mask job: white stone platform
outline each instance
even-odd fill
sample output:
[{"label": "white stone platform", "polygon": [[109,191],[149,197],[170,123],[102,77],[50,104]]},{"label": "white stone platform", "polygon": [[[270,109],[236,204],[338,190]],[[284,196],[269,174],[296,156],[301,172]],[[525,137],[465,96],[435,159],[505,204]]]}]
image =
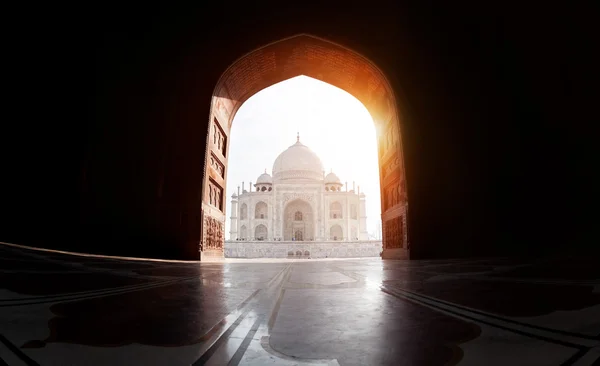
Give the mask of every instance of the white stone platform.
[{"label": "white stone platform", "polygon": [[382,240],[374,241],[300,241],[278,241],[274,242],[264,241],[225,241],[225,245],[224,254],[226,258],[304,258],[308,257],[315,258],[348,258],[371,257],[379,257],[382,250]]}]

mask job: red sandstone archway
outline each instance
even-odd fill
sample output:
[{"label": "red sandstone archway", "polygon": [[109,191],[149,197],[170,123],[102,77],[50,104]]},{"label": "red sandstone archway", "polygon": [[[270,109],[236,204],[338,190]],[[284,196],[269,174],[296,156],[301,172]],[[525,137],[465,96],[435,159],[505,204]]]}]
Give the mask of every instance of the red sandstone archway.
[{"label": "red sandstone archway", "polygon": [[[400,128],[401,118],[396,97],[385,75],[371,62],[363,56],[338,44],[308,34],[301,34],[266,45],[243,56],[236,61],[223,73],[216,86],[212,97],[204,172],[202,213],[201,258],[223,255],[224,221],[226,217],[226,207],[224,195],[227,175],[229,140],[232,122],[237,111],[246,100],[261,90],[279,82],[301,75],[309,76],[345,90],[362,102],[369,111],[376,125],[378,144],[383,234],[383,258],[409,258],[407,227],[408,204]],[[206,229],[217,222],[222,233],[217,239],[213,230]]]}]

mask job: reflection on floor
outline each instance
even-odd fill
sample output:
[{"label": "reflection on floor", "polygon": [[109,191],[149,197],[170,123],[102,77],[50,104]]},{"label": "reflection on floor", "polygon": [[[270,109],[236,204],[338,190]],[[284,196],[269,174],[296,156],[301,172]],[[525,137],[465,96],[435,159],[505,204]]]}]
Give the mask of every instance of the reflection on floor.
[{"label": "reflection on floor", "polygon": [[592,365],[600,356],[600,267],[594,258],[529,261],[508,259],[417,261],[383,261],[379,259],[226,261],[222,263],[176,263],[76,256],[0,244],[0,358],[8,365],[417,365]]}]

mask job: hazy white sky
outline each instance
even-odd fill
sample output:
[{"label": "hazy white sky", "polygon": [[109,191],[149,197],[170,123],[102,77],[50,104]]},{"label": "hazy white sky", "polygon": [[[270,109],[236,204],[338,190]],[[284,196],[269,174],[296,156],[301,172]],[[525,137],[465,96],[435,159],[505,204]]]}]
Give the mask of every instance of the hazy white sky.
[{"label": "hazy white sky", "polygon": [[244,181],[247,190],[250,181],[255,183],[258,176],[266,170],[271,175],[274,161],[279,154],[296,142],[296,133],[300,133],[300,141],[315,152],[321,159],[327,174],[332,170],[339,176],[343,183],[347,181],[349,191],[354,180],[366,196],[368,232],[375,233],[378,229],[381,215],[376,134],[372,117],[362,103],[348,93],[336,87],[309,77],[300,76],[279,83],[263,90],[251,97],[240,107],[233,121],[230,142],[227,187],[227,204],[226,237],[229,238],[231,206],[231,196]]}]

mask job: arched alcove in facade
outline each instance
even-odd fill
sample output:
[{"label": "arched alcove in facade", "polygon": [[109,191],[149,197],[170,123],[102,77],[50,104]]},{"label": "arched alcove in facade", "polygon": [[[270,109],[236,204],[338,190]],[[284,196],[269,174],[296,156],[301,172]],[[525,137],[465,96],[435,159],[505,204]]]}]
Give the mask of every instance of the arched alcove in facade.
[{"label": "arched alcove in facade", "polygon": [[256,226],[255,231],[254,240],[267,240],[268,230],[267,232],[267,228],[264,224],[260,224]]},{"label": "arched alcove in facade", "polygon": [[247,203],[246,205],[245,203],[241,205],[240,210],[240,219],[243,220],[247,219],[248,214],[248,210]]},{"label": "arched alcove in facade", "polygon": [[336,224],[336,225],[331,226],[330,231],[329,239],[332,240],[336,241],[339,240],[343,240],[343,230],[341,226]]},{"label": "arched alcove in facade", "polygon": [[330,204],[330,213],[329,215],[330,219],[339,219],[343,218],[343,211],[342,206],[339,202],[335,201]]},{"label": "arched alcove in facade", "polygon": [[314,219],[313,210],[309,203],[301,199],[296,199],[287,203],[284,209],[283,224],[283,239],[287,241],[290,240],[312,240],[315,236],[315,228],[313,220]]},{"label": "arched alcove in facade", "polygon": [[351,219],[357,219],[358,215],[357,212],[357,206],[355,204],[351,204],[350,209],[350,213]]},{"label": "arched alcove in facade", "polygon": [[265,202],[261,201],[257,203],[255,207],[255,218],[258,219],[265,219],[267,218],[268,208],[267,204]]},{"label": "arched alcove in facade", "polygon": [[[201,243],[208,241],[206,222],[220,222],[223,231],[226,214],[223,202],[215,202],[214,197],[223,199],[226,186],[228,160],[229,137],[235,113],[246,100],[264,88],[299,75],[305,75],[338,87],[357,98],[369,111],[375,124],[377,135],[381,201],[382,205],[383,258],[410,258],[406,225],[406,217],[408,213],[408,200],[400,131],[401,117],[396,97],[390,83],[380,69],[365,57],[343,46],[312,35],[301,34],[271,43],[242,56],[223,73],[214,90],[209,118],[202,200],[203,225]],[[223,247],[205,250],[201,244],[201,256],[223,256]],[[290,241],[295,233],[291,225],[283,238]],[[303,240],[309,240],[314,234],[307,236],[303,230]],[[312,222],[304,218],[305,225]]]}]

